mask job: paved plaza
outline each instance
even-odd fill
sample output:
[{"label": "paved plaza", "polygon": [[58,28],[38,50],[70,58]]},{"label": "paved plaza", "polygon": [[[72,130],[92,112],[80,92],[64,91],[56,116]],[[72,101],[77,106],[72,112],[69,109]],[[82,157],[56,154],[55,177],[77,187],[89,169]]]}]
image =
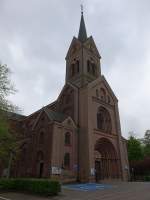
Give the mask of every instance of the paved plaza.
[{"label": "paved plaza", "polygon": [[46,200],[50,199],[55,200],[150,200],[150,182],[144,182],[146,183],[140,182],[135,182],[137,183],[130,182],[132,183],[118,183],[108,184],[107,188],[107,184],[101,185],[95,185],[97,186],[91,185],[89,188],[87,184],[83,185],[83,184],[74,188],[74,186],[69,187],[63,186],[62,192],[58,195],[60,196],[46,198],[44,197],[40,197],[32,195],[23,194],[15,193],[6,193],[0,194],[0,200]]}]

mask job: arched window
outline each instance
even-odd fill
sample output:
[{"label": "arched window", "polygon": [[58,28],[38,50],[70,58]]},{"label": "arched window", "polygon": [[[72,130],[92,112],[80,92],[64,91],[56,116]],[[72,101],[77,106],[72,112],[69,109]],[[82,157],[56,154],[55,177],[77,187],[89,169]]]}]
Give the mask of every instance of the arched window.
[{"label": "arched window", "polygon": [[90,72],[90,62],[91,61],[87,60],[87,70],[89,74]]},{"label": "arched window", "polygon": [[96,97],[99,97],[99,91],[100,90],[96,89]]},{"label": "arched window", "polygon": [[27,148],[25,147],[23,147],[22,152],[21,161],[26,162],[28,157],[27,154]]},{"label": "arched window", "polygon": [[64,167],[66,168],[70,168],[70,154],[69,153],[65,153],[64,158]]},{"label": "arched window", "polygon": [[101,106],[101,107],[98,108],[97,117],[97,127],[100,131],[111,134],[112,127],[110,114],[109,113],[107,109]]},{"label": "arched window", "polygon": [[71,76],[74,76],[75,72],[75,64],[73,64],[75,63],[71,64]]},{"label": "arched window", "polygon": [[111,101],[110,96],[107,96],[107,102],[110,103],[111,103]]},{"label": "arched window", "polygon": [[43,144],[44,142],[44,133],[45,132],[41,131],[39,137],[39,144]]},{"label": "arched window", "polygon": [[87,60],[87,72],[95,76],[96,74],[96,64],[95,64],[93,59],[91,57],[90,60]]},{"label": "arched window", "polygon": [[95,75],[96,73],[96,67],[94,63],[92,63],[92,74]]},{"label": "arched window", "polygon": [[71,136],[69,132],[68,132],[66,133],[65,134],[65,145],[70,145],[71,143]]},{"label": "arched window", "polygon": [[77,69],[77,73],[79,73],[79,61],[78,59],[76,63]]},{"label": "arched window", "polygon": [[44,156],[42,151],[38,151],[37,154],[37,176],[38,178],[42,178],[43,177],[44,167]]},{"label": "arched window", "polygon": [[100,96],[101,100],[106,101],[106,93],[104,89],[102,87],[100,90]]}]

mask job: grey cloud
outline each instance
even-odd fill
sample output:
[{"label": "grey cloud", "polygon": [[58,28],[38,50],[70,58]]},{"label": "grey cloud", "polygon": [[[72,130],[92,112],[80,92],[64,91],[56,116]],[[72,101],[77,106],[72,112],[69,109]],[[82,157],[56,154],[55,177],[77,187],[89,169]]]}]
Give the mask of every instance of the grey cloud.
[{"label": "grey cloud", "polygon": [[[29,114],[34,111],[56,99],[64,83],[65,75],[65,56],[73,36],[78,34],[78,30],[80,18],[80,7],[81,1],[65,0],[61,1],[57,0],[35,0],[25,1],[15,0],[11,1],[7,0],[0,0],[0,60],[8,65],[13,70],[12,78],[19,92],[14,96],[9,96],[12,101],[23,109],[25,114]],[[102,72],[106,77],[119,100],[120,113],[123,135],[127,136],[129,131],[135,131],[139,136],[143,135],[145,130],[149,128],[150,112],[147,108],[150,101],[150,93],[148,93],[150,82],[148,74],[150,74],[150,61],[149,57],[150,47],[150,41],[149,37],[150,33],[149,22],[150,15],[149,11],[150,3],[148,0],[140,1],[142,0],[114,0],[88,0],[83,2],[85,9],[85,19],[88,35],[93,35],[94,38],[102,57]]]}]

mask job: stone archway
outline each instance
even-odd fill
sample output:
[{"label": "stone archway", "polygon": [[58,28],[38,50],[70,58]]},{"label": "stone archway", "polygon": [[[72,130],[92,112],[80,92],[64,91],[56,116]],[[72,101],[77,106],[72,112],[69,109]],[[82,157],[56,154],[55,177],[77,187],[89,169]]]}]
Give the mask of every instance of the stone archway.
[{"label": "stone archway", "polygon": [[95,175],[96,181],[102,180],[105,179],[114,179],[120,178],[120,163],[118,158],[117,153],[115,149],[113,144],[107,139],[103,138],[102,138],[98,140],[97,141],[95,145],[95,151],[94,155],[95,159]]}]

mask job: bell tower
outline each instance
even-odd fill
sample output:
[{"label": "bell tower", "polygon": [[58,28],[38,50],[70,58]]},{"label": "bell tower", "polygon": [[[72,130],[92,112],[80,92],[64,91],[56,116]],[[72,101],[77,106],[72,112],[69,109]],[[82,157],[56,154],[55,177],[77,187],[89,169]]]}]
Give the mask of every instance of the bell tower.
[{"label": "bell tower", "polygon": [[87,35],[86,28],[84,20],[83,12],[83,8],[81,11],[81,17],[78,38],[74,37],[69,48],[68,52],[66,56],[66,83],[69,82],[75,85],[80,88],[86,85],[90,82],[96,79],[101,75],[100,62],[101,57],[98,51],[92,36],[88,37]]}]

